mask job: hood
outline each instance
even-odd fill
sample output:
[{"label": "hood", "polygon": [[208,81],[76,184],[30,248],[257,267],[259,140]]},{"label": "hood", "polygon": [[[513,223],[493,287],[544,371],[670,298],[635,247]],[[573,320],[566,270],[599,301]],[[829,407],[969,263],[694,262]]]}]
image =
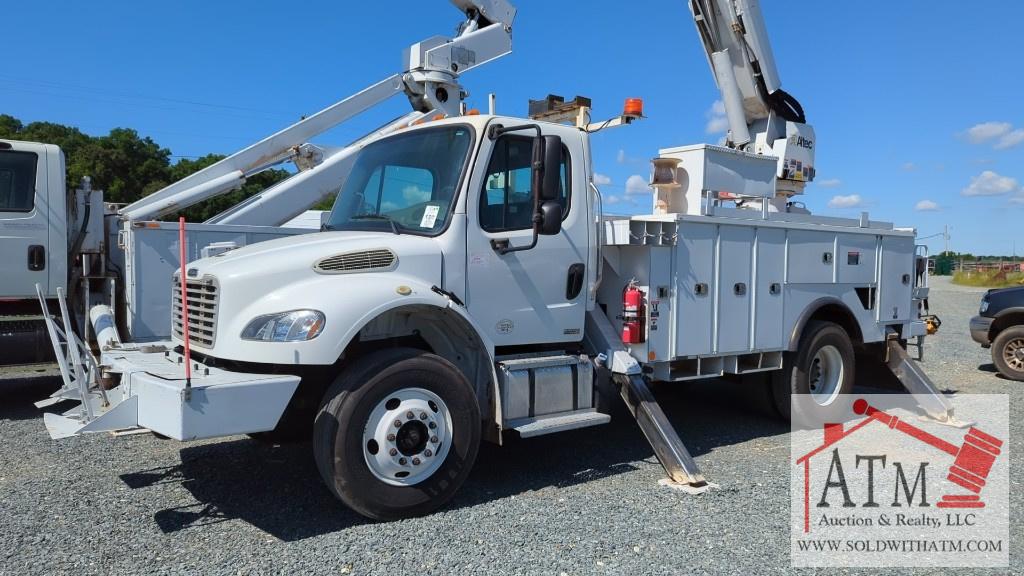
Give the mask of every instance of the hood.
[{"label": "hood", "polygon": [[[212,257],[195,261],[188,265],[187,272],[190,279],[213,275],[223,287],[226,281],[279,278],[288,283],[313,275],[321,275],[313,268],[317,262],[340,255],[369,251],[390,250],[398,260],[391,269],[404,268],[406,273],[423,274],[424,280],[440,277],[441,250],[434,239],[415,235],[399,235],[383,232],[334,231],[298,235],[256,243]],[[268,290],[280,285],[278,282],[265,285]]]}]

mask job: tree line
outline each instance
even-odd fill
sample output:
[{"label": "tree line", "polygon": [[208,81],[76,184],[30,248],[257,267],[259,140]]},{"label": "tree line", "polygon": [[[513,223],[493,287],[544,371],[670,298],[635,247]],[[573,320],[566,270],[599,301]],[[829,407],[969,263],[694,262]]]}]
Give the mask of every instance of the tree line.
[{"label": "tree line", "polygon": [[[105,201],[121,204],[131,203],[222,159],[224,155],[210,154],[194,159],[183,158],[173,163],[171,150],[161,146],[149,137],[141,137],[136,130],[125,128],[114,128],[106,136],[91,136],[74,127],[48,122],[33,122],[25,124],[11,115],[0,114],[0,139],[19,140],[55,144],[65,153],[67,185],[72,189],[77,188],[82,177],[89,176],[95,189],[103,190]],[[249,178],[244,186],[232,192],[210,199],[188,208],[181,213],[189,222],[202,222],[266,188],[288,177],[289,173],[285,170],[271,169]],[[168,219],[178,219],[179,213],[164,217]]]}]

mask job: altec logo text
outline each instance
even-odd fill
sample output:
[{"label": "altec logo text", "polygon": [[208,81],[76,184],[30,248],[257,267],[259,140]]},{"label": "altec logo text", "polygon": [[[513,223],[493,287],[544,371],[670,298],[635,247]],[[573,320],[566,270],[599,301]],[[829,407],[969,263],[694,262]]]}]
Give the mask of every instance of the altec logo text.
[{"label": "altec logo text", "polygon": [[1003,396],[959,397],[957,413],[977,415],[985,420],[953,427],[922,418],[912,397],[894,394],[843,398],[823,413],[847,422],[794,423],[792,453],[793,532],[791,554],[795,566],[1008,566],[1008,503],[1007,398]]}]

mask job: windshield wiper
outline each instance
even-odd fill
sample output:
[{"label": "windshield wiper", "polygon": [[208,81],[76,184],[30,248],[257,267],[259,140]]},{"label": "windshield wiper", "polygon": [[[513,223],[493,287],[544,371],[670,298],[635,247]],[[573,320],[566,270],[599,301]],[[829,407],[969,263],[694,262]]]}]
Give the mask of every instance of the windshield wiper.
[{"label": "windshield wiper", "polygon": [[400,235],[399,227],[390,216],[382,214],[363,214],[350,217],[350,220],[380,220],[387,221],[390,225],[392,230],[395,235]]}]

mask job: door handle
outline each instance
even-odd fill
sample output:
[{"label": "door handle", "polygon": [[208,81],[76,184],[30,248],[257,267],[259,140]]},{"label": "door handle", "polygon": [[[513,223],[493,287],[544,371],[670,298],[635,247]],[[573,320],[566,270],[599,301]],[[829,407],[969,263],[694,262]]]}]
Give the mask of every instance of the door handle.
[{"label": "door handle", "polygon": [[28,248],[28,260],[27,264],[30,271],[40,271],[45,269],[46,264],[45,247],[41,245],[30,245]]},{"label": "door handle", "polygon": [[585,267],[584,263],[575,263],[569,267],[567,276],[566,295],[566,300],[574,300],[580,293],[583,286]]}]

